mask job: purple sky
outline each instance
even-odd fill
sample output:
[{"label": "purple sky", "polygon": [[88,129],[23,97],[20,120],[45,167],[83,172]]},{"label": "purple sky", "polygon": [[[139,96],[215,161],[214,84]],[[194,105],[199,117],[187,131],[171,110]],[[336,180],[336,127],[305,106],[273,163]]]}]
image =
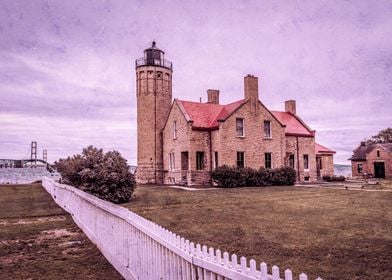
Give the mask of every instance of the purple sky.
[{"label": "purple sky", "polygon": [[346,163],[356,145],[365,138],[392,124],[392,1],[161,1],[27,1],[1,0],[0,6],[0,157],[22,158],[28,155],[31,140],[38,141],[39,157],[45,147],[50,161],[76,153],[89,144],[104,148],[119,150],[132,164],[136,164],[136,112],[134,59],[142,57],[144,49],[154,40],[174,64],[173,83],[173,96],[182,99],[198,101],[201,96],[205,102],[207,88],[220,89],[222,104],[243,98],[243,77],[249,73],[259,77],[260,99],[272,110],[284,110],[284,100],[297,99],[297,112],[317,133],[317,142],[337,151],[334,163]]}]

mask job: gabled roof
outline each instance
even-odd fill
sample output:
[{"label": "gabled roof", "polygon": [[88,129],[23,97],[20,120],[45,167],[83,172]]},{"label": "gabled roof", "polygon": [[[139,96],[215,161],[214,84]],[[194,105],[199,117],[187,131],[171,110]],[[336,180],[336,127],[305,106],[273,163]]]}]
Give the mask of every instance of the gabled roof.
[{"label": "gabled roof", "polygon": [[180,108],[183,112],[187,120],[193,122],[193,129],[215,129],[219,127],[218,121],[223,120],[229,117],[229,116],[246,102],[246,100],[240,100],[226,105],[222,105],[209,103],[202,103],[189,101],[177,100]]},{"label": "gabled roof", "polygon": [[326,147],[321,145],[317,143],[315,143],[315,150],[316,154],[335,154],[336,152],[327,148]]},{"label": "gabled roof", "polygon": [[313,130],[312,130],[297,116],[288,112],[276,111],[271,111],[271,112],[282,124],[286,125],[285,132],[286,135],[291,136],[297,136],[314,137],[315,133]]},{"label": "gabled roof", "polygon": [[383,149],[389,153],[392,153],[392,143],[376,143],[378,144],[361,145],[356,148],[353,152],[353,156],[348,160],[357,161],[366,161],[366,155],[371,152],[371,151],[377,147],[379,147]]}]

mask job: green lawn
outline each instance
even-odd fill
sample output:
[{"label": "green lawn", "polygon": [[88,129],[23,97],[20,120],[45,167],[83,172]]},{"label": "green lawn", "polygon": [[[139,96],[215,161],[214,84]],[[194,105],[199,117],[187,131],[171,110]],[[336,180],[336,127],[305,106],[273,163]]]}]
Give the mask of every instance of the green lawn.
[{"label": "green lawn", "polygon": [[38,183],[28,185],[0,185],[0,279],[4,280],[9,279],[123,279],[106,260],[97,249],[79,229],[68,214],[58,207],[47,192]]},{"label": "green lawn", "polygon": [[254,258],[259,262],[264,261],[270,266],[276,264],[282,269],[291,268],[296,276],[303,271],[314,280],[318,275],[324,279],[392,279],[392,192],[368,192],[313,188],[286,187],[244,188],[195,191],[187,191],[162,187],[139,187],[135,193],[135,199],[124,206],[188,239],[242,256]]}]

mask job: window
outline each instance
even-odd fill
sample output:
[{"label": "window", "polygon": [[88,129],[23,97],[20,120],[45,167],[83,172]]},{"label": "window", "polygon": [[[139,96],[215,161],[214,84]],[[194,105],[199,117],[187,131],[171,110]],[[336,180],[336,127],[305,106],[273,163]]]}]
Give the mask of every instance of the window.
[{"label": "window", "polygon": [[196,169],[199,170],[203,170],[204,168],[204,152],[196,152]]},{"label": "window", "polygon": [[363,171],[363,165],[361,164],[357,164],[357,171],[360,175]]},{"label": "window", "polygon": [[265,168],[270,169],[272,168],[272,154],[270,153],[265,153],[264,156],[264,160],[265,160],[264,164]]},{"label": "window", "polygon": [[176,139],[177,137],[177,124],[175,120],[173,123],[173,139]]},{"label": "window", "polygon": [[380,152],[381,151],[377,150],[377,158],[380,158]]},{"label": "window", "polygon": [[218,153],[216,150],[214,153],[214,167],[217,168],[219,167],[218,162]]},{"label": "window", "polygon": [[240,118],[237,118],[236,121],[236,136],[239,137],[243,137],[244,135],[244,119]]},{"label": "window", "polygon": [[264,138],[272,138],[271,133],[271,122],[269,121],[264,121]]},{"label": "window", "polygon": [[245,164],[244,159],[244,152],[237,152],[237,167],[242,168],[244,168]]},{"label": "window", "polygon": [[174,153],[169,153],[169,168],[170,170],[174,170],[175,168],[175,157]]},{"label": "window", "polygon": [[182,152],[181,153],[181,170],[188,170],[189,168],[189,153],[186,151]]},{"label": "window", "polygon": [[290,154],[289,157],[289,167],[294,169],[295,167],[295,161],[294,154]]},{"label": "window", "polygon": [[309,156],[306,154],[303,155],[304,164],[304,168],[305,170],[309,169]]}]

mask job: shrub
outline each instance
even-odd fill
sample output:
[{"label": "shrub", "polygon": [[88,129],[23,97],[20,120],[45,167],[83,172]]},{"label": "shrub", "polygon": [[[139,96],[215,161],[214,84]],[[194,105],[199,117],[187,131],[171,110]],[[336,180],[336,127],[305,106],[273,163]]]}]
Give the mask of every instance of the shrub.
[{"label": "shrub", "polygon": [[262,168],[257,170],[250,168],[246,168],[230,167],[225,165],[215,169],[211,174],[213,182],[222,187],[232,188],[232,187],[255,186],[285,185],[294,185],[296,178],[296,173],[294,169],[287,167],[280,168],[274,169],[268,169]]},{"label": "shrub", "polygon": [[333,176],[333,181],[345,181],[346,178],[343,176]]},{"label": "shrub", "polygon": [[246,172],[242,172],[239,168],[234,167],[230,167],[226,165],[224,165],[216,169],[211,173],[213,181],[217,182],[219,186],[227,188],[230,188],[240,186],[246,186],[246,180],[247,176]]},{"label": "shrub", "polygon": [[332,182],[332,176],[328,175],[326,175],[322,176],[322,178],[323,180],[328,182]]},{"label": "shrub", "polygon": [[322,178],[323,180],[328,182],[337,181],[345,181],[345,177],[343,176],[338,176],[324,175]]},{"label": "shrub", "polygon": [[62,177],[62,182],[76,187],[100,198],[115,203],[120,203],[129,201],[135,188],[135,182],[134,175],[130,173],[127,162],[118,151],[110,151],[104,154],[102,149],[98,149],[92,146],[90,146],[82,150],[82,154],[78,154],[55,162],[54,166]]},{"label": "shrub", "polygon": [[296,173],[294,169],[287,167],[283,167],[281,168],[273,169],[272,172],[272,185],[294,185],[294,184],[296,180]]}]

